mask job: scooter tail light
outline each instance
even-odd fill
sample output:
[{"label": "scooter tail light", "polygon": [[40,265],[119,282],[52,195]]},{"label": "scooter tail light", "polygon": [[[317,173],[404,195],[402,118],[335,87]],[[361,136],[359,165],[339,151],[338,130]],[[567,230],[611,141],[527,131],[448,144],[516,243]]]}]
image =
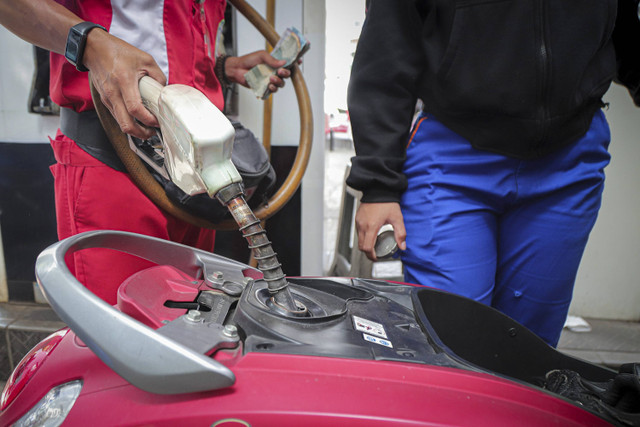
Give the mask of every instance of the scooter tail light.
[{"label": "scooter tail light", "polygon": [[0,397],[0,411],[3,411],[17,397],[47,358],[59,343],[70,330],[65,328],[50,335],[39,343],[24,356],[7,381]]}]

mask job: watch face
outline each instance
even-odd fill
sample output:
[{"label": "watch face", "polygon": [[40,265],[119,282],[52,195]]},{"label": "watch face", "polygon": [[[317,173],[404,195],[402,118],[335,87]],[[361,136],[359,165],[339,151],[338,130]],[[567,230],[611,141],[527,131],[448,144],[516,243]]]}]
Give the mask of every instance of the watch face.
[{"label": "watch face", "polygon": [[77,45],[73,44],[67,50],[65,54],[66,58],[70,61],[75,65],[77,61]]},{"label": "watch face", "polygon": [[97,24],[90,22],[81,22],[71,28],[68,34],[65,50],[65,56],[69,62],[73,64],[78,71],[85,72],[89,70],[83,65],[83,54],[88,33],[95,28],[100,28],[106,32],[105,28]]},{"label": "watch face", "polygon": [[80,44],[82,40],[82,34],[78,32],[74,29],[72,29],[69,34],[67,41],[65,52],[65,56],[73,65],[77,64],[78,55]]}]

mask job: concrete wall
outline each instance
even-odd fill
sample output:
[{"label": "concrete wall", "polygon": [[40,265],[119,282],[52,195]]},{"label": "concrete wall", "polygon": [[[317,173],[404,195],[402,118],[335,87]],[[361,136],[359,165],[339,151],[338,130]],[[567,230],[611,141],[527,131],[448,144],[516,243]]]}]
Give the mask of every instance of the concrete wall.
[{"label": "concrete wall", "polygon": [[609,102],[611,107],[605,112],[611,127],[612,141],[610,147],[612,158],[610,165],[606,169],[606,181],[602,207],[597,221],[588,243],[579,271],[570,312],[576,315],[595,318],[631,320],[640,320],[640,194],[638,187],[640,180],[640,109],[634,106],[625,88],[614,84],[605,96],[605,102]]},{"label": "concrete wall", "polygon": [[27,113],[28,100],[34,69],[34,60],[33,47],[15,36],[0,25],[0,58],[3,58],[3,65],[0,74],[0,142],[39,142],[48,143],[47,135],[54,135],[58,125],[58,117],[47,117],[36,114]]}]

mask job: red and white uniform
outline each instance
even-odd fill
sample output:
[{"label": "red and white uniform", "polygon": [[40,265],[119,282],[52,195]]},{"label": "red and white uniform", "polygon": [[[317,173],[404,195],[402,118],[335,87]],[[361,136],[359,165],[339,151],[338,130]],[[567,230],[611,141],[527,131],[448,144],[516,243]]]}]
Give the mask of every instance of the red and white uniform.
[{"label": "red and white uniform", "polygon": [[[57,1],[85,20],[104,26],[111,34],[124,40],[151,55],[164,72],[169,84],[184,84],[192,86],[203,92],[221,110],[224,103],[221,87],[214,74],[215,56],[215,41],[219,26],[224,17],[226,1],[222,0],[134,0],[60,0]],[[53,101],[63,107],[71,108],[79,112],[93,108],[86,73],[79,72],[61,55],[51,54],[51,96]]]},{"label": "red and white uniform", "polygon": [[[111,0],[60,0],[59,2],[85,20],[102,25],[112,34],[152,55],[167,77],[170,84],[181,83],[200,89],[218,108],[223,109],[223,93],[214,72],[216,34],[223,18],[226,4],[225,0],[205,0],[201,3],[193,0]],[[134,232],[174,241],[209,251],[213,250],[215,232],[198,228],[173,218],[158,208],[137,188],[128,175],[111,168],[85,152],[60,131],[51,142],[57,162],[51,169],[55,179],[55,193],[58,236],[62,239],[84,231],[108,229]],[[88,249],[75,254],[73,259],[66,260],[70,269],[85,286],[108,303],[115,304],[117,300],[117,289],[126,277],[151,265],[146,261],[121,253],[104,249]],[[51,54],[51,97],[59,106],[80,112],[93,109],[87,73],[78,72],[62,55]]]}]

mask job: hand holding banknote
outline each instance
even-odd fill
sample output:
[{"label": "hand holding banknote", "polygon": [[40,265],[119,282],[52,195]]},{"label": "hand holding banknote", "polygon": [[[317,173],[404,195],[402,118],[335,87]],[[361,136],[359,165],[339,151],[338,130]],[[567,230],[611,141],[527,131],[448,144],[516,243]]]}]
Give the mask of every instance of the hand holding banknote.
[{"label": "hand holding banknote", "polygon": [[250,88],[244,76],[254,67],[259,64],[266,64],[278,71],[269,77],[268,86],[273,93],[284,86],[284,79],[291,77],[291,70],[282,67],[287,62],[283,60],[278,60],[272,56],[265,50],[261,50],[238,57],[228,56],[225,61],[224,66],[224,75],[217,75],[220,82],[227,85],[232,83],[236,83],[245,87]]},{"label": "hand holding banknote", "polygon": [[[279,68],[289,68],[299,60],[310,47],[310,44],[297,29],[292,27],[287,29],[276,45],[271,53],[272,57],[278,60],[285,61]],[[264,63],[255,66],[248,71],[244,76],[248,85],[252,90],[256,96],[264,100],[270,95],[271,91],[269,87],[271,76],[275,76],[278,70]]]}]

